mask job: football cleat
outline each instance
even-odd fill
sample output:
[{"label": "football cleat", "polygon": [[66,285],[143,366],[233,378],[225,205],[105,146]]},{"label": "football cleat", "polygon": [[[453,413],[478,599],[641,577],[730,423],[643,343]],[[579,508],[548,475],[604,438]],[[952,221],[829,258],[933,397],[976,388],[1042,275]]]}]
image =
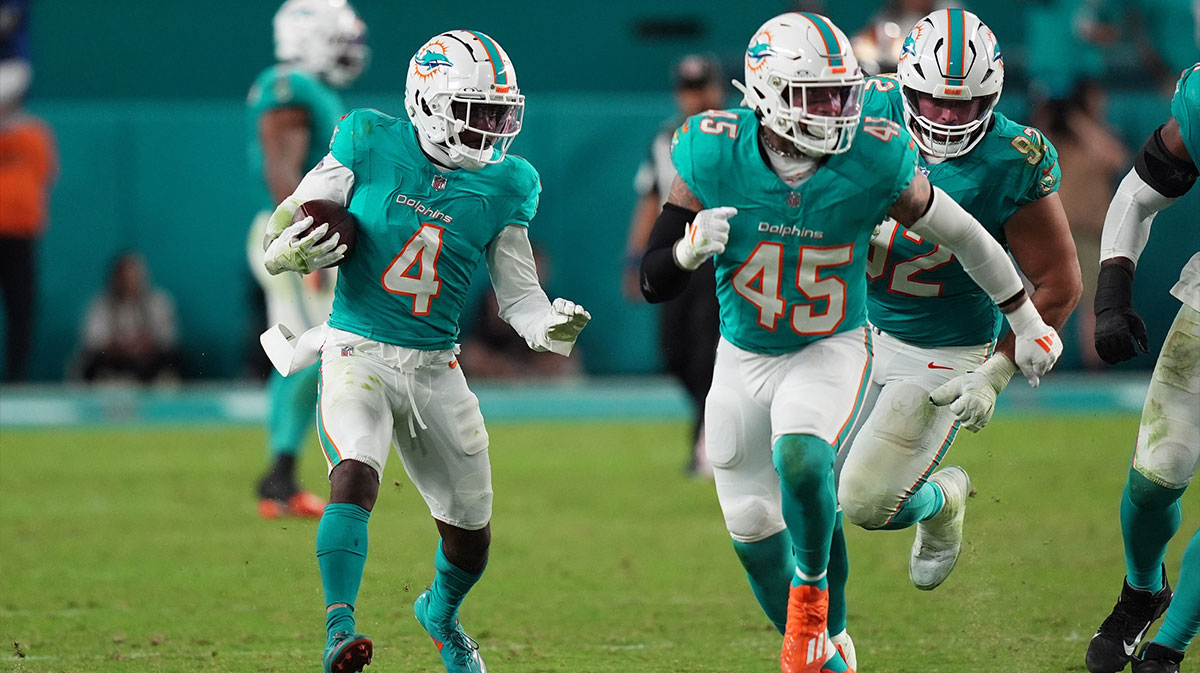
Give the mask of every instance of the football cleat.
[{"label": "football cleat", "polygon": [[372,641],[365,635],[341,632],[330,635],[326,646],[324,658],[324,673],[360,673],[363,668],[371,663],[373,651]]},{"label": "football cleat", "polygon": [[1164,614],[1171,601],[1172,592],[1166,577],[1165,564],[1163,570],[1163,588],[1156,593],[1134,589],[1126,579],[1117,602],[1111,613],[1103,622],[1089,643],[1085,659],[1087,669],[1092,673],[1115,673],[1122,670],[1132,660],[1136,648],[1155,620]]},{"label": "football cleat", "polygon": [[288,500],[287,507],[287,513],[292,516],[297,517],[318,519],[322,516],[327,503],[317,496],[310,492],[301,490],[295,494]]},{"label": "football cleat", "polygon": [[830,636],[830,640],[851,670],[857,670],[857,659],[854,644],[847,630],[843,630],[838,635]]},{"label": "football cleat", "polygon": [[1132,673],[1179,673],[1181,663],[1184,657],[1184,652],[1169,647],[1155,642],[1150,642],[1143,648],[1139,658],[1133,661]]},{"label": "football cleat", "polygon": [[[790,587],[787,620],[781,657],[781,673],[832,673],[842,670],[838,663],[844,664],[844,659],[827,634],[828,590],[809,585]],[[847,673],[854,673],[853,667],[846,667]]]},{"label": "football cleat", "polygon": [[934,474],[929,481],[941,487],[944,497],[944,504],[940,511],[928,520],[919,522],[911,552],[909,571],[911,582],[920,590],[931,590],[940,585],[954,569],[961,551],[962,531],[967,499],[972,492],[969,476],[960,466],[949,466]]},{"label": "football cleat", "polygon": [[414,602],[414,613],[417,620],[425,629],[433,641],[441,657],[447,673],[486,673],[486,667],[479,653],[478,643],[466,635],[457,619],[452,625],[434,624],[428,614],[431,595],[427,589]]}]

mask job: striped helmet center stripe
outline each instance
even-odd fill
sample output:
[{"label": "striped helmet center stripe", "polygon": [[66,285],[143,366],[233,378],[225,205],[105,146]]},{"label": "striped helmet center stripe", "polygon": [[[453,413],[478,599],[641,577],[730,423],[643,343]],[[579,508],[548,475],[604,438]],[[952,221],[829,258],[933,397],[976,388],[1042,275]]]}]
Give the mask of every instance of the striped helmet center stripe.
[{"label": "striped helmet center stripe", "polygon": [[824,18],[818,15],[808,12],[804,12],[800,14],[814,24],[822,38],[826,51],[830,59],[830,65],[834,67],[843,66],[843,60],[840,54],[842,50],[838,38]]},{"label": "striped helmet center stripe", "polygon": [[495,44],[488,36],[476,31],[467,31],[477,38],[484,48],[492,67],[496,85],[507,85],[507,79],[505,67],[503,61]]},{"label": "striped helmet center stripe", "polygon": [[946,74],[946,78],[955,78],[960,80],[965,77],[965,20],[963,10],[959,9],[948,9],[948,36]]}]

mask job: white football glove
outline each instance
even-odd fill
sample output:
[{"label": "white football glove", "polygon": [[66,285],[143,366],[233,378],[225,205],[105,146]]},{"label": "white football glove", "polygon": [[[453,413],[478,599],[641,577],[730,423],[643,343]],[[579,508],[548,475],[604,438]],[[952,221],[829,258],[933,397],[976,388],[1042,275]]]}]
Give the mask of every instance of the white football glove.
[{"label": "white football glove", "polygon": [[546,326],[546,336],[549,341],[556,342],[574,343],[579,334],[591,319],[591,314],[581,306],[562,298],[556,298],[552,303],[551,310]]},{"label": "white football glove", "polygon": [[1051,370],[1062,353],[1063,347],[1061,340],[1055,329],[1044,322],[1031,300],[1026,299],[1019,307],[1005,315],[1015,337],[1015,356],[1016,364],[1031,386],[1038,387],[1041,377]]},{"label": "white football glove", "polygon": [[711,256],[723,252],[729,239],[730,226],[729,219],[737,214],[737,209],[732,207],[719,207],[699,211],[693,220],[687,227],[684,235],[675,245],[673,249],[675,262],[683,269],[694,270]]},{"label": "white football glove", "polygon": [[327,240],[317,243],[328,229],[328,224],[323,224],[302,238],[299,238],[307,228],[313,224],[313,218],[309,216],[287,227],[280,235],[270,242],[264,254],[264,266],[269,273],[276,275],[284,271],[293,271],[305,274],[317,269],[331,266],[342,260],[347,249],[345,244],[339,245],[340,235],[336,233]]},{"label": "white football glove", "polygon": [[949,405],[949,409],[960,421],[963,428],[972,432],[977,432],[989,422],[993,414],[997,396],[1008,384],[1011,378],[1018,370],[1015,364],[1004,354],[998,353],[987,359],[977,370],[953,378],[932,391],[929,396],[931,402],[938,407]]}]

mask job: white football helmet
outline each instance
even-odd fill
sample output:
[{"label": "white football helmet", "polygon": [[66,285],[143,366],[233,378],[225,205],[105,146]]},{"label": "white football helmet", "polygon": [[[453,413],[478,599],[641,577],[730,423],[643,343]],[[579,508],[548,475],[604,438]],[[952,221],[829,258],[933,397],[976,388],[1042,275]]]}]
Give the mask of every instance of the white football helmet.
[{"label": "white football helmet", "polygon": [[366,27],[352,7],[344,0],[287,0],[276,13],[273,21],[276,57],[279,61],[293,64],[301,69],[319,76],[330,85],[338,87],[347,86],[360,76],[367,64],[370,52],[365,43]]},{"label": "white football helmet", "polygon": [[954,158],[968,153],[984,136],[1001,93],[1004,75],[1003,59],[994,34],[974,13],[959,9],[934,11],[917,22],[904,44],[898,66],[898,77],[902,88],[905,119],[917,144],[926,155],[943,158]]},{"label": "white football helmet", "polygon": [[511,142],[521,130],[525,98],[519,91],[515,69],[507,54],[492,38],[478,31],[452,30],[432,38],[419,49],[409,63],[405,95],[405,107],[410,118],[424,139],[446,151],[451,162],[460,167],[474,170],[503,161]]},{"label": "white football helmet", "polygon": [[864,85],[863,75],[846,35],[825,17],[811,13],[784,13],[764,23],[750,41],[745,58],[745,84],[734,81],[734,86],[743,93],[745,104],[754,109],[764,126],[790,141],[803,152],[817,156],[844,152],[850,148],[861,114],[861,98]]}]

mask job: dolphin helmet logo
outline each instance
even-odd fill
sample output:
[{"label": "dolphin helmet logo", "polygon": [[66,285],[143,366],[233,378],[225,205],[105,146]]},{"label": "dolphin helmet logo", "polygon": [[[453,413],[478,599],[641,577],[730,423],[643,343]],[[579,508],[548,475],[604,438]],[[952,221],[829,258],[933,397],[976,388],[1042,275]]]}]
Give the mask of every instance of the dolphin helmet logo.
[{"label": "dolphin helmet logo", "polygon": [[454,67],[452,61],[447,57],[445,44],[440,41],[436,40],[427,44],[417,55],[414,59],[414,70],[416,75],[422,79],[428,79],[440,68],[444,66]]},{"label": "dolphin helmet logo", "polygon": [[765,62],[766,57],[777,54],[771,44],[771,34],[767,31],[763,31],[756,36],[746,51],[746,56],[747,66],[750,70],[755,71],[759,70]]}]

